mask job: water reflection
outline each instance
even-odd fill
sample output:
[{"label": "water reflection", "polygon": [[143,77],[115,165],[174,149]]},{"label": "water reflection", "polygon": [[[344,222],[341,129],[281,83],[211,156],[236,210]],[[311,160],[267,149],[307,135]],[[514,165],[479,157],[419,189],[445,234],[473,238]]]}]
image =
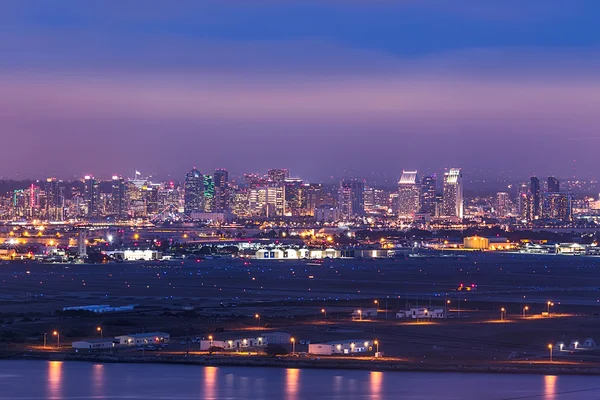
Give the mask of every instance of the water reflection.
[{"label": "water reflection", "polygon": [[298,399],[299,385],[300,370],[296,369],[288,368],[287,370],[286,368],[285,387],[286,399],[291,400]]},{"label": "water reflection", "polygon": [[547,375],[545,376],[544,377],[544,400],[555,400],[556,398],[557,386],[557,376]]},{"label": "water reflection", "polygon": [[48,365],[48,370],[47,389],[49,398],[56,399],[62,399],[62,373],[63,363],[59,361],[50,361]]},{"label": "water reflection", "polygon": [[92,371],[92,387],[94,396],[102,398],[104,395],[104,384],[105,386],[104,377],[104,364],[94,364]]},{"label": "water reflection", "polygon": [[209,366],[204,368],[204,399],[216,399],[217,372],[218,372],[216,367]]},{"label": "water reflection", "polygon": [[370,373],[370,394],[371,392],[370,398],[374,400],[379,400],[381,397],[382,387],[383,373],[379,371],[375,371]]}]

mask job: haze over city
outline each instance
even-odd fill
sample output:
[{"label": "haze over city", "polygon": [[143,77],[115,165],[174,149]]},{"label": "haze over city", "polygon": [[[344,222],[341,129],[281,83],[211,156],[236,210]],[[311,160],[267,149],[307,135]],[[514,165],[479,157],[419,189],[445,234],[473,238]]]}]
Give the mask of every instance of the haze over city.
[{"label": "haze over city", "polygon": [[63,1],[55,3],[24,0],[0,3],[0,125],[5,151],[0,161],[0,177],[11,178],[80,177],[84,172],[106,177],[139,169],[159,177],[180,177],[194,165],[203,172],[225,167],[235,174],[283,166],[300,176],[320,180],[354,170],[365,176],[373,172],[395,181],[404,167],[437,172],[450,165],[459,165],[467,171],[489,170],[491,178],[503,171],[516,178],[537,174],[587,178],[596,177],[600,96],[599,55],[600,29],[595,22],[600,6],[596,1],[427,1],[227,1],[179,1],[176,8],[163,1],[131,2],[95,2]]}]

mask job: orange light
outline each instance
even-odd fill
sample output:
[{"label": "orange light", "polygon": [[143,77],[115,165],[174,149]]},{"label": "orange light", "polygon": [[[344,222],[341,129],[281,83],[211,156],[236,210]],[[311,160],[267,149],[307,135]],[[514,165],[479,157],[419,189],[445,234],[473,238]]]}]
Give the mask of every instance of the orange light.
[{"label": "orange light", "polygon": [[58,332],[57,331],[53,331],[53,335],[56,336],[58,335]]},{"label": "orange light", "polygon": [[97,327],[97,331],[102,331],[102,328],[101,327]]}]

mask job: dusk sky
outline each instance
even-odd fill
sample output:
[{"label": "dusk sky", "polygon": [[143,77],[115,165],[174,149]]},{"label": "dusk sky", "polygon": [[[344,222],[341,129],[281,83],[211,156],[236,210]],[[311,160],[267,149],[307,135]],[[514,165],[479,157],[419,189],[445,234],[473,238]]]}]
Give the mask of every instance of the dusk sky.
[{"label": "dusk sky", "polygon": [[101,178],[138,171],[159,176],[181,177],[193,166],[206,173],[223,166],[236,174],[286,167],[296,176],[317,180],[355,170],[363,174],[374,171],[395,178],[406,168],[434,172],[450,166],[464,167],[465,171],[511,170],[515,178],[539,175],[599,177],[598,160],[600,145],[600,6],[599,0],[318,0],[194,0],[190,1],[64,0],[55,1],[3,0],[0,4],[0,124],[3,151],[0,160],[0,178],[70,177],[91,174]]}]

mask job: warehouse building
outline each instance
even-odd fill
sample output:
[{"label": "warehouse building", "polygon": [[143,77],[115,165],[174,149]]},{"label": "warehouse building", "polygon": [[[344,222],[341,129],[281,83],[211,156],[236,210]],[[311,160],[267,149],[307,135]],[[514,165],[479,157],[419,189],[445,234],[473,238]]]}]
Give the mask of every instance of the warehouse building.
[{"label": "warehouse building", "polygon": [[72,348],[76,349],[99,350],[110,349],[114,347],[114,343],[112,338],[105,339],[89,339],[80,341],[76,341],[72,342]]},{"label": "warehouse building", "polygon": [[373,351],[373,340],[348,340],[344,341],[309,344],[308,350],[309,354],[318,355],[354,354]]},{"label": "warehouse building", "polygon": [[152,332],[150,333],[142,333],[126,335],[116,336],[115,338],[120,345],[131,346],[142,346],[152,344],[159,344],[168,343],[170,339],[170,335],[168,333],[160,332]]}]

